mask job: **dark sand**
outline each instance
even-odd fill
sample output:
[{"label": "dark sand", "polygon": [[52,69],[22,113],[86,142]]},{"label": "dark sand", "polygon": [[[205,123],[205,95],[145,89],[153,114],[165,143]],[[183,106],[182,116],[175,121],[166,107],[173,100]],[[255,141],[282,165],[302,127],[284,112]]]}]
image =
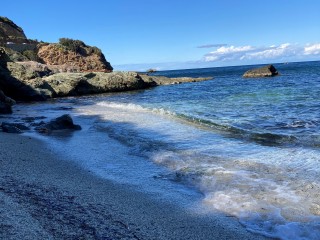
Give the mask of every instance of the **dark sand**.
[{"label": "dark sand", "polygon": [[0,133],[0,239],[136,239],[246,239],[265,239],[264,237],[247,232],[234,218],[218,216],[209,216],[197,214],[172,204],[157,201],[146,194],[136,191],[131,187],[99,178],[65,159],[59,159],[43,142],[24,136],[4,133]]}]

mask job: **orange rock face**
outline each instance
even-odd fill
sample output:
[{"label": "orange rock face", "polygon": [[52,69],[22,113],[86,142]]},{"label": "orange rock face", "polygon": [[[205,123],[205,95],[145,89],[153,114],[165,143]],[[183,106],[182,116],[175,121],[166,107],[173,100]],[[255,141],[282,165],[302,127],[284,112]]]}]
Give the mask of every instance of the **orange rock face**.
[{"label": "orange rock face", "polygon": [[39,47],[38,52],[38,56],[50,69],[54,69],[54,71],[59,72],[112,72],[113,68],[111,66],[109,62],[107,62],[103,54],[91,53],[87,53],[84,51],[79,53],[66,49],[62,46],[58,44],[50,44],[44,45]]}]

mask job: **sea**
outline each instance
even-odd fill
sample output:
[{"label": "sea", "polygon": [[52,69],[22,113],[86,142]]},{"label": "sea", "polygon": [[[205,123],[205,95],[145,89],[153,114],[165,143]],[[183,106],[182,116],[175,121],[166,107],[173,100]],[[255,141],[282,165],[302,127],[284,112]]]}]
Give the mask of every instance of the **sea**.
[{"label": "sea", "polygon": [[15,106],[13,118],[35,117],[45,121],[63,114],[71,114],[75,122],[83,127],[80,131],[41,136],[35,133],[28,133],[43,139],[59,154],[73,160],[86,169],[101,177],[130,186],[162,201],[167,201],[182,205],[193,211],[203,211],[222,214],[235,218],[249,231],[269,237],[290,240],[320,240],[320,61],[312,62],[284,63],[274,64],[280,75],[272,78],[242,78],[243,73],[249,69],[260,66],[244,66],[162,71],[151,74],[172,77],[213,77],[207,81],[161,86],[144,90],[78,97],[63,98],[45,102],[26,103]]}]

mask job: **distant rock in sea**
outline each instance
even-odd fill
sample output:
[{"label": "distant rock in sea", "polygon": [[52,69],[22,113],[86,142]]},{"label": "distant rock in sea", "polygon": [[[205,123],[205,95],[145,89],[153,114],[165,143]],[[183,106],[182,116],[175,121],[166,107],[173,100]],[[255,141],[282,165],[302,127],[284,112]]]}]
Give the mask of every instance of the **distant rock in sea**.
[{"label": "distant rock in sea", "polygon": [[278,75],[278,71],[276,69],[273,65],[267,65],[262,67],[249,70],[248,71],[244,73],[243,77],[246,78],[255,78],[268,77],[272,77]]}]

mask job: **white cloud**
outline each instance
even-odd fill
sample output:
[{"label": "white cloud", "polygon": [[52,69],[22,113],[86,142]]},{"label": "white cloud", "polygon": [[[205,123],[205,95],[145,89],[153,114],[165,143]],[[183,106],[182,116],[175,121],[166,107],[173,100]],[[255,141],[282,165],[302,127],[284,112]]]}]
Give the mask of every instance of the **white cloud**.
[{"label": "white cloud", "polygon": [[211,48],[218,47],[227,46],[227,44],[207,44],[203,45],[197,46],[197,48]]},{"label": "white cloud", "polygon": [[203,57],[203,61],[208,62],[238,61],[263,60],[281,60],[288,59],[294,57],[299,58],[308,55],[319,55],[320,58],[320,43],[310,45],[303,46],[295,44],[286,43],[278,45],[272,45],[268,47],[256,47],[248,45],[246,46],[233,46],[225,47],[225,46],[218,48],[218,49],[207,54]]},{"label": "white cloud", "polygon": [[242,55],[244,53],[249,52],[254,50],[254,48],[250,46],[243,46],[237,47],[233,46],[225,47],[227,46],[223,46],[209,53],[204,56],[204,61],[210,62],[211,61],[221,61],[232,60],[236,59]]},{"label": "white cloud", "polygon": [[307,55],[320,55],[320,43],[318,43],[316,44],[308,45],[304,47],[304,54]]}]

